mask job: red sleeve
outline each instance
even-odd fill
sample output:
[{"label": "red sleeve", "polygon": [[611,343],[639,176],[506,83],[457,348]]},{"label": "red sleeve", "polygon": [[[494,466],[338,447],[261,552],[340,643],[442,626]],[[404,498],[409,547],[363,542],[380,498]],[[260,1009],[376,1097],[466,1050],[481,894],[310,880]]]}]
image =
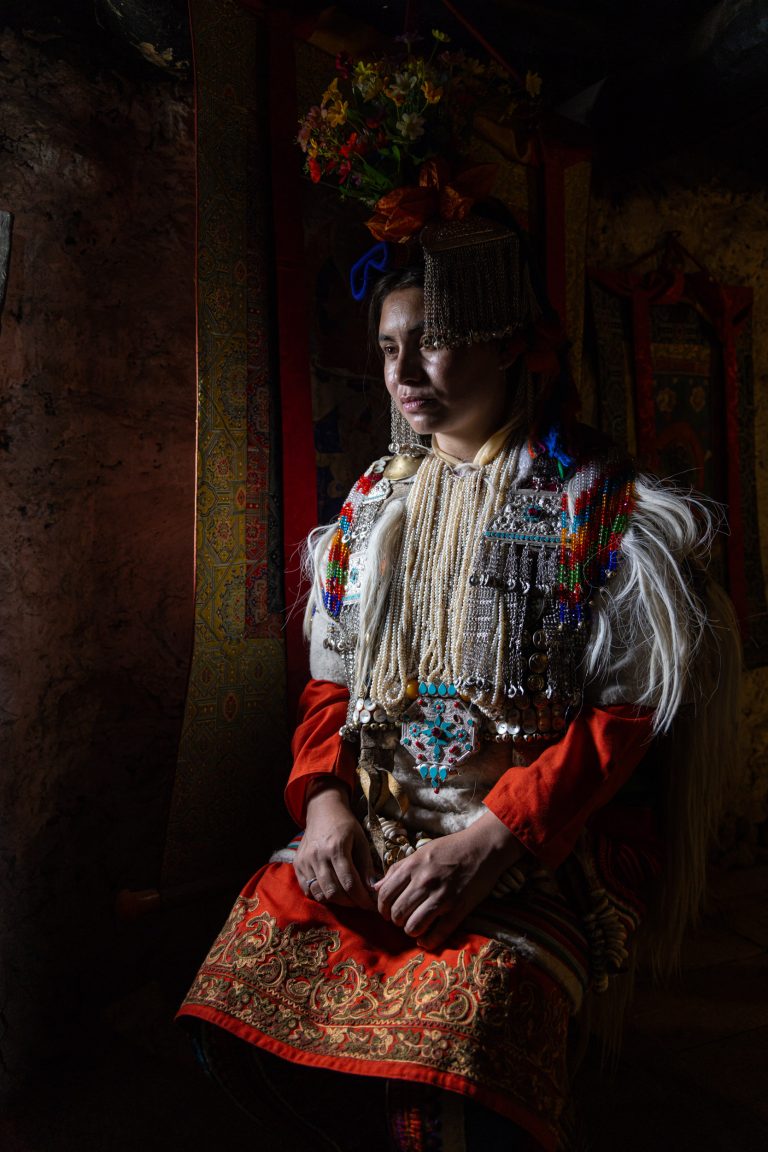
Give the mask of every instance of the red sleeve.
[{"label": "red sleeve", "polygon": [[352,789],[355,779],[356,759],[353,747],[338,735],[346,719],[349,695],[346,687],[332,682],[312,679],[305,688],[299,702],[299,719],[292,741],[293,766],[285,791],[285,801],[292,819],[303,828],[305,821],[306,789],[309,783],[319,775],[336,775]]},{"label": "red sleeve", "polygon": [[550,746],[531,765],[509,768],[487,796],[484,803],[515,835],[534,857],[547,867],[556,868],[573,849],[580,831],[590,816],[610,801],[629,778],[649,750],[652,730],[653,711],[630,705],[585,708],[572,722],[562,740]]}]

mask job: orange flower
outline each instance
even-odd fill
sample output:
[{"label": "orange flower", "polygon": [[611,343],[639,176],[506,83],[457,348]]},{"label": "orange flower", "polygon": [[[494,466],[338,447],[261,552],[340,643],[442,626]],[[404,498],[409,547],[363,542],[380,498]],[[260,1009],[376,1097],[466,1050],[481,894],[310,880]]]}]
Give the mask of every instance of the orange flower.
[{"label": "orange flower", "polygon": [[421,86],[421,90],[428,104],[435,104],[439,103],[443,95],[443,88],[434,86],[430,81],[425,80]]}]

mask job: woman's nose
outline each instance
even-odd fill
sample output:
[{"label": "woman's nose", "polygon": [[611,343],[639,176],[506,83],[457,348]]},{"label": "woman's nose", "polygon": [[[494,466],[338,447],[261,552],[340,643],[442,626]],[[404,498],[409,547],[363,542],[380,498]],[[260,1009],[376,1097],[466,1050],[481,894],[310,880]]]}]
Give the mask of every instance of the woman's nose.
[{"label": "woman's nose", "polygon": [[423,370],[419,350],[404,346],[400,351],[395,364],[395,378],[397,383],[419,381],[423,375]]}]

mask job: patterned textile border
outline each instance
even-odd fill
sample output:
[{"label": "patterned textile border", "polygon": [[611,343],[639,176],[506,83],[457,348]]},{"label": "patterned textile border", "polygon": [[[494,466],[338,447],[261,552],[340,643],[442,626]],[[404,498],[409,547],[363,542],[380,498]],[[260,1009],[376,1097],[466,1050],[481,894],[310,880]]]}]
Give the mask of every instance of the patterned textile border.
[{"label": "patterned textile border", "polygon": [[180,1013],[209,1020],[274,1053],[305,1064],[359,1074],[401,1078],[436,1084],[471,1096],[529,1128],[546,1148],[554,1148],[554,1135],[566,1092],[565,1050],[569,1011],[567,998],[554,979],[504,944],[468,931],[460,949],[445,946],[437,956],[422,952],[385,923],[348,916],[344,932],[326,912],[313,910],[310,924],[301,910],[278,917],[270,912],[270,894],[283,894],[280,879],[258,896],[253,879],[239,898],[191,988]]},{"label": "patterned textile border", "polygon": [[[197,292],[198,322],[198,463],[195,645],[163,866],[163,885],[179,883],[204,874],[234,872],[252,864],[270,842],[288,744],[285,719],[285,660],[281,636],[280,551],[274,442],[277,409],[270,304],[270,283],[268,132],[264,114],[268,80],[266,32],[257,18],[232,0],[192,0],[190,7],[195,53],[197,96],[198,243]],[[260,849],[259,813],[263,823]]]}]

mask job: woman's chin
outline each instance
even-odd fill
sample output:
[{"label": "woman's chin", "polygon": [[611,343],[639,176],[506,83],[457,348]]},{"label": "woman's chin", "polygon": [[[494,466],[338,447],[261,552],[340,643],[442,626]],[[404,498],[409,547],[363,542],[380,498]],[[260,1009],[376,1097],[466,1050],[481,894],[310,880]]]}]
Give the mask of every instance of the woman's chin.
[{"label": "woman's chin", "polygon": [[441,421],[438,413],[431,411],[420,411],[411,413],[401,412],[408,424],[415,433],[424,436],[432,434],[440,429]]}]

